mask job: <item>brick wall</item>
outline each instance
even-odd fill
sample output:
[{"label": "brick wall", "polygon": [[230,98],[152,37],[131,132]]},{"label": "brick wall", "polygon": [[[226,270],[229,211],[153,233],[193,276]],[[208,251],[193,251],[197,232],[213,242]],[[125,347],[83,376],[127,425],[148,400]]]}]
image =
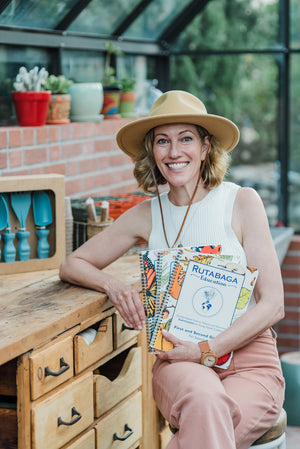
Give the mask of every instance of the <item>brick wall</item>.
[{"label": "brick wall", "polygon": [[285,317],[278,325],[278,349],[280,353],[300,350],[300,236],[295,235],[292,239],[287,254],[284,259],[282,265],[282,275],[284,284],[285,306]]},{"label": "brick wall", "polygon": [[133,166],[129,157],[119,150],[115,141],[116,131],[130,119],[109,119],[98,123],[94,122],[86,123],[73,123],[66,125],[48,125],[40,127],[0,127],[0,170],[1,176],[34,174],[53,173],[65,175],[66,195],[72,197],[86,197],[90,195],[98,196],[122,193],[129,193],[137,190],[137,185],[132,173]]}]

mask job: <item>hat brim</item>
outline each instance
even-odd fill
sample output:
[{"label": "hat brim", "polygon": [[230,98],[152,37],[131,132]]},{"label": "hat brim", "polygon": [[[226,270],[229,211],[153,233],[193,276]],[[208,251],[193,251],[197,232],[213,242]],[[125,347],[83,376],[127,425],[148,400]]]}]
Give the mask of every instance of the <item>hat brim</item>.
[{"label": "hat brim", "polygon": [[212,135],[216,138],[222,149],[226,152],[231,151],[237,144],[239,140],[239,131],[236,125],[231,121],[223,117],[211,114],[184,114],[173,113],[165,115],[157,115],[154,117],[147,117],[138,119],[123,126],[118,132],[116,137],[119,148],[134,160],[137,160],[143,150],[143,143],[145,136],[151,129],[162,125],[174,123],[187,123],[200,126],[204,128]]}]

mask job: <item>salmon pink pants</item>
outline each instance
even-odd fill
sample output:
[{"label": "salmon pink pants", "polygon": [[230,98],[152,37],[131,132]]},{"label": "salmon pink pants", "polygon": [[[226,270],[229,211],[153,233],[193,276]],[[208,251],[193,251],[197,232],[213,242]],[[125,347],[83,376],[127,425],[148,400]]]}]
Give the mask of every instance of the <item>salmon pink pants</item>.
[{"label": "salmon pink pants", "polygon": [[153,395],[158,407],[165,418],[172,426],[179,429],[168,444],[167,449],[248,449],[251,444],[273,425],[280,413],[284,398],[284,382],[276,346],[276,340],[269,329],[246,346],[239,350],[235,351],[229,368],[225,370],[218,368],[208,368],[199,364],[190,362],[179,362],[171,363],[157,359],[153,368]]}]

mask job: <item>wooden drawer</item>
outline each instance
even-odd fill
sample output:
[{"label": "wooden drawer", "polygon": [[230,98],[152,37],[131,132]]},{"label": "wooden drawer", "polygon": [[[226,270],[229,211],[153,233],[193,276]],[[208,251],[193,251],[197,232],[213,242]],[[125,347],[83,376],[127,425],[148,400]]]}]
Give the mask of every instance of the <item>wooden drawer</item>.
[{"label": "wooden drawer", "polygon": [[82,371],[86,368],[99,360],[104,356],[113,351],[113,344],[112,321],[112,317],[109,317],[100,322],[95,339],[91,344],[88,344],[81,335],[75,335],[74,340],[75,368],[76,375],[77,374]]},{"label": "wooden drawer", "polygon": [[88,373],[76,379],[71,383],[38,403],[34,403],[32,409],[32,449],[58,449],[75,437],[89,426],[93,421],[93,378],[92,373]]},{"label": "wooden drawer", "polygon": [[142,417],[141,392],[138,392],[126,401],[120,406],[116,408],[104,418],[97,423],[96,427],[96,434],[97,448],[102,449],[127,449],[133,446],[142,436]]},{"label": "wooden drawer", "polygon": [[52,343],[45,348],[39,351],[34,351],[30,356],[30,370],[31,392],[31,399],[34,400],[61,384],[73,376],[73,336],[69,336],[66,338]]},{"label": "wooden drawer", "polygon": [[69,445],[64,448],[65,449],[96,449],[95,433],[95,429],[92,429],[77,439],[76,441]]},{"label": "wooden drawer", "polygon": [[132,339],[137,338],[138,335],[140,331],[132,330],[128,330],[128,328],[126,324],[121,316],[118,312],[114,312],[114,349],[116,349]]},{"label": "wooden drawer", "polygon": [[[141,351],[141,347],[135,347],[124,353],[120,354],[99,368],[100,374],[94,375],[94,397],[95,417],[99,417],[141,386],[142,382]],[[116,371],[117,373],[117,377],[115,377]],[[126,355],[125,361],[123,360]],[[115,379],[111,380],[114,376]]]}]

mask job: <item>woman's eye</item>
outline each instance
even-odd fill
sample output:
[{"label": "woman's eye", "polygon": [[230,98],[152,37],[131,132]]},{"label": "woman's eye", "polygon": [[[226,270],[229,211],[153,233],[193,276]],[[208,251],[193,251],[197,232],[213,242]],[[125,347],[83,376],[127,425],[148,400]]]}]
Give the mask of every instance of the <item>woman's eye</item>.
[{"label": "woman's eye", "polygon": [[167,139],[163,138],[159,138],[161,139],[158,139],[156,143],[162,145],[167,143]]},{"label": "woman's eye", "polygon": [[184,137],[183,138],[183,142],[188,142],[192,140],[192,137],[190,136],[186,136]]}]

